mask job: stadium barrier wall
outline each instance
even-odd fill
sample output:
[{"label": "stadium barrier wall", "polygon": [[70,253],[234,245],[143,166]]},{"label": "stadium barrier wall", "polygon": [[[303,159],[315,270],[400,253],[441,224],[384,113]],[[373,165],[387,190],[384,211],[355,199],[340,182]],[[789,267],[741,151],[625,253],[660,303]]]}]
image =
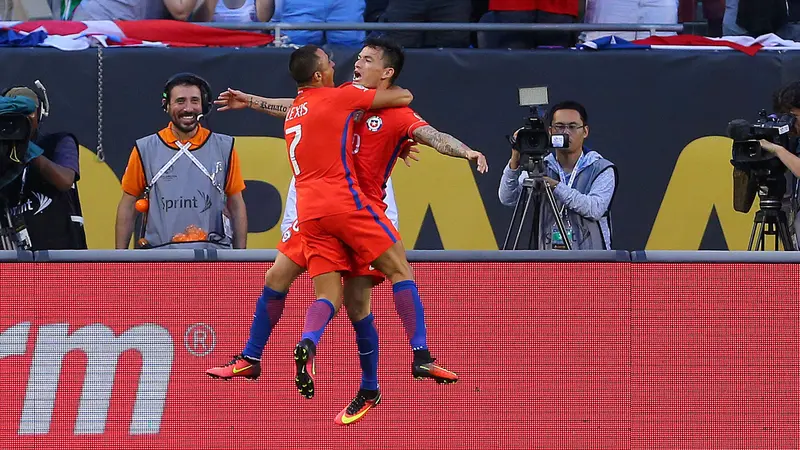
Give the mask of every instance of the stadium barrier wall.
[{"label": "stadium barrier wall", "polygon": [[[497,250],[502,244],[514,209],[500,205],[496,190],[511,152],[505,137],[522,125],[529,110],[518,106],[518,87],[548,85],[551,103],[574,98],[587,106],[591,133],[586,144],[618,165],[620,177],[613,205],[614,248],[632,250],[746,250],[756,207],[747,215],[733,211],[731,140],[724,136],[727,122],[738,117],[754,121],[760,108],[770,109],[772,91],[800,74],[800,52],[761,52],[752,57],[736,51],[617,50],[599,51],[555,50],[517,51],[469,49],[410,49],[399,83],[415,93],[414,109],[433,125],[486,154],[490,172],[480,175],[463,160],[448,158],[423,147],[419,162],[409,168],[400,163],[392,175],[405,247],[423,250]],[[4,48],[3,63],[14,69],[0,73],[0,87],[27,84],[38,78],[46,85],[53,111],[43,124],[43,131],[72,131],[82,143],[80,192],[89,245],[93,249],[114,249],[114,219],[120,195],[120,181],[135,140],[166,126],[168,118],[159,107],[166,78],[179,71],[192,71],[206,78],[216,93],[230,87],[270,97],[292,97],[297,92],[285,70],[291,49],[269,48],[243,49],[122,48],[68,52],[43,48]],[[272,249],[281,237],[279,224],[291,175],[280,121],[252,111],[214,112],[206,117],[209,128],[235,137],[242,164],[249,226],[248,248]],[[357,49],[334,48],[338,83],[348,79]],[[95,157],[102,143],[102,162]]]},{"label": "stadium barrier wall", "polygon": [[[447,387],[410,378],[411,351],[392,303],[390,286],[383,282],[373,293],[373,307],[381,340],[379,373],[384,402],[362,422],[346,429],[334,426],[333,419],[359,387],[358,359],[352,328],[343,314],[334,318],[320,344],[316,366],[317,396],[309,402],[294,391],[292,349],[301,333],[305,308],[313,299],[310,280],[304,274],[291,289],[284,314],[264,352],[261,376],[257,382],[211,380],[202,372],[241,351],[248,334],[253,308],[271,258],[243,260],[254,252],[218,251],[214,262],[190,250],[176,260],[122,262],[125,251],[83,262],[65,252],[36,253],[38,262],[0,263],[0,393],[0,448],[316,448],[632,448],[797,448],[800,444],[799,414],[800,270],[792,253],[706,254],[706,259],[668,252],[634,253],[633,262],[614,251],[558,261],[541,252],[542,260],[510,260],[527,251],[458,256],[459,262],[443,260],[449,252],[410,253],[427,314],[429,346],[442,363],[460,373],[461,382]],[[711,259],[732,256],[725,263]]]}]

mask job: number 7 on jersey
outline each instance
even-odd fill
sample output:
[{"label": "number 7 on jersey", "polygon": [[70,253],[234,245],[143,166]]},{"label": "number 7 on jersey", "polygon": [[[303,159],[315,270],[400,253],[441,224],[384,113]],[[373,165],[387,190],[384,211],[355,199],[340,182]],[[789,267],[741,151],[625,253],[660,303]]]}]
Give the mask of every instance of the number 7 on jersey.
[{"label": "number 7 on jersey", "polygon": [[297,145],[299,144],[302,134],[301,125],[295,125],[285,130],[285,134],[287,135],[293,134],[292,140],[289,147],[289,155],[293,170],[295,176],[300,175],[301,171],[297,162],[295,153]]}]

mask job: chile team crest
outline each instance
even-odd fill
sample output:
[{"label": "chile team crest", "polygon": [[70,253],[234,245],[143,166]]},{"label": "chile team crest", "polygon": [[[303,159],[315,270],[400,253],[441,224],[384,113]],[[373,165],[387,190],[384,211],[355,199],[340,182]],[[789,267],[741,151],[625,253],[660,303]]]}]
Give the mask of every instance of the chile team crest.
[{"label": "chile team crest", "polygon": [[369,131],[376,132],[382,127],[382,121],[381,117],[377,116],[373,116],[369,118],[368,118],[366,122],[367,127]]}]

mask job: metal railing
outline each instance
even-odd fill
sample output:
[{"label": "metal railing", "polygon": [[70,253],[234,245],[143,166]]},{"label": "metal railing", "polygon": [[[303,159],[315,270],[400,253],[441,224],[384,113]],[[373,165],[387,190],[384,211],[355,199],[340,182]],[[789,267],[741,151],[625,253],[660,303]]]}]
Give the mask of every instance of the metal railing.
[{"label": "metal railing", "polygon": [[[542,251],[515,250],[499,251],[407,250],[407,259],[412,262],[459,262],[463,263],[478,262],[530,262],[553,263],[586,262],[599,263],[666,263],[775,264],[800,263],[800,252],[792,251],[785,252],[733,251],[629,251],[621,250],[565,251],[558,250]],[[100,250],[0,251],[0,265],[7,263],[34,263],[100,262],[105,263],[119,262],[132,263],[167,262],[270,262],[275,260],[278,251],[273,249],[226,250],[218,249],[152,249],[148,250]]]},{"label": "metal railing", "polygon": [[633,24],[629,23],[609,24],[568,23],[561,24],[539,23],[442,23],[438,22],[418,23],[405,22],[401,23],[371,22],[286,23],[259,22],[239,23],[211,22],[199,22],[195,24],[217,28],[232,30],[263,31],[273,30],[276,38],[280,40],[281,30],[299,30],[320,31],[343,30],[372,31],[470,31],[497,32],[506,31],[526,32],[547,31],[567,31],[571,32],[594,31],[634,31],[655,33],[659,31],[680,33],[684,31],[684,24]]}]

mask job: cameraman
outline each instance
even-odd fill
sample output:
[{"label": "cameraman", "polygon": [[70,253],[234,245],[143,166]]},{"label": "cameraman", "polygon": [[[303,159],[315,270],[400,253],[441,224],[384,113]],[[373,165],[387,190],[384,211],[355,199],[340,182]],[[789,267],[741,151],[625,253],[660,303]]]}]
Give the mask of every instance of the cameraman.
[{"label": "cameraman", "polygon": [[[797,137],[800,136],[800,110],[800,81],[795,81],[786,85],[776,92],[774,96],[774,109],[776,113],[787,114],[792,117],[792,127],[789,135],[793,138],[790,147],[797,147]],[[800,158],[791,151],[779,145],[766,140],[760,140],[761,147],[765,150],[770,152],[776,155],[795,177],[800,177]],[[793,225],[796,239],[800,239],[800,205],[798,205],[798,196],[800,196],[800,184],[795,181],[791,205],[794,215]]]},{"label": "cameraman", "polygon": [[21,175],[7,186],[3,188],[3,195],[8,201],[10,215],[24,224],[30,240],[32,250],[79,249],[87,249],[82,214],[76,184],[79,178],[79,154],[77,138],[69,133],[44,134],[39,132],[40,123],[49,113],[49,103],[43,90],[35,91],[28,87],[12,87],[1,94],[6,98],[19,97],[30,99],[36,106],[36,110],[29,116],[31,123],[31,141],[43,149],[44,153],[26,164]]},{"label": "cameraman", "polygon": [[[572,243],[571,248],[580,250],[611,249],[612,229],[610,214],[610,206],[616,190],[617,180],[617,170],[615,166],[596,152],[584,147],[584,141],[589,134],[587,110],[578,102],[566,101],[553,106],[548,113],[548,134],[569,134],[569,147],[549,154],[544,158],[546,176],[543,180],[552,187],[557,206]],[[520,168],[521,153],[513,148],[508,165],[504,170],[499,189],[499,199],[503,205],[514,206],[520,197],[522,190],[522,183],[529,175]],[[539,228],[539,249],[566,248],[547,201],[542,201]]]},{"label": "cameraman", "polygon": [[[790,132],[795,138],[800,135],[800,121],[797,120],[800,115],[800,81],[795,81],[783,87],[774,94],[774,108],[776,113],[788,114],[792,116],[793,125]],[[763,149],[775,154],[792,173],[796,177],[800,177],[800,159],[794,154],[784,147],[762,139],[760,142]]]}]

